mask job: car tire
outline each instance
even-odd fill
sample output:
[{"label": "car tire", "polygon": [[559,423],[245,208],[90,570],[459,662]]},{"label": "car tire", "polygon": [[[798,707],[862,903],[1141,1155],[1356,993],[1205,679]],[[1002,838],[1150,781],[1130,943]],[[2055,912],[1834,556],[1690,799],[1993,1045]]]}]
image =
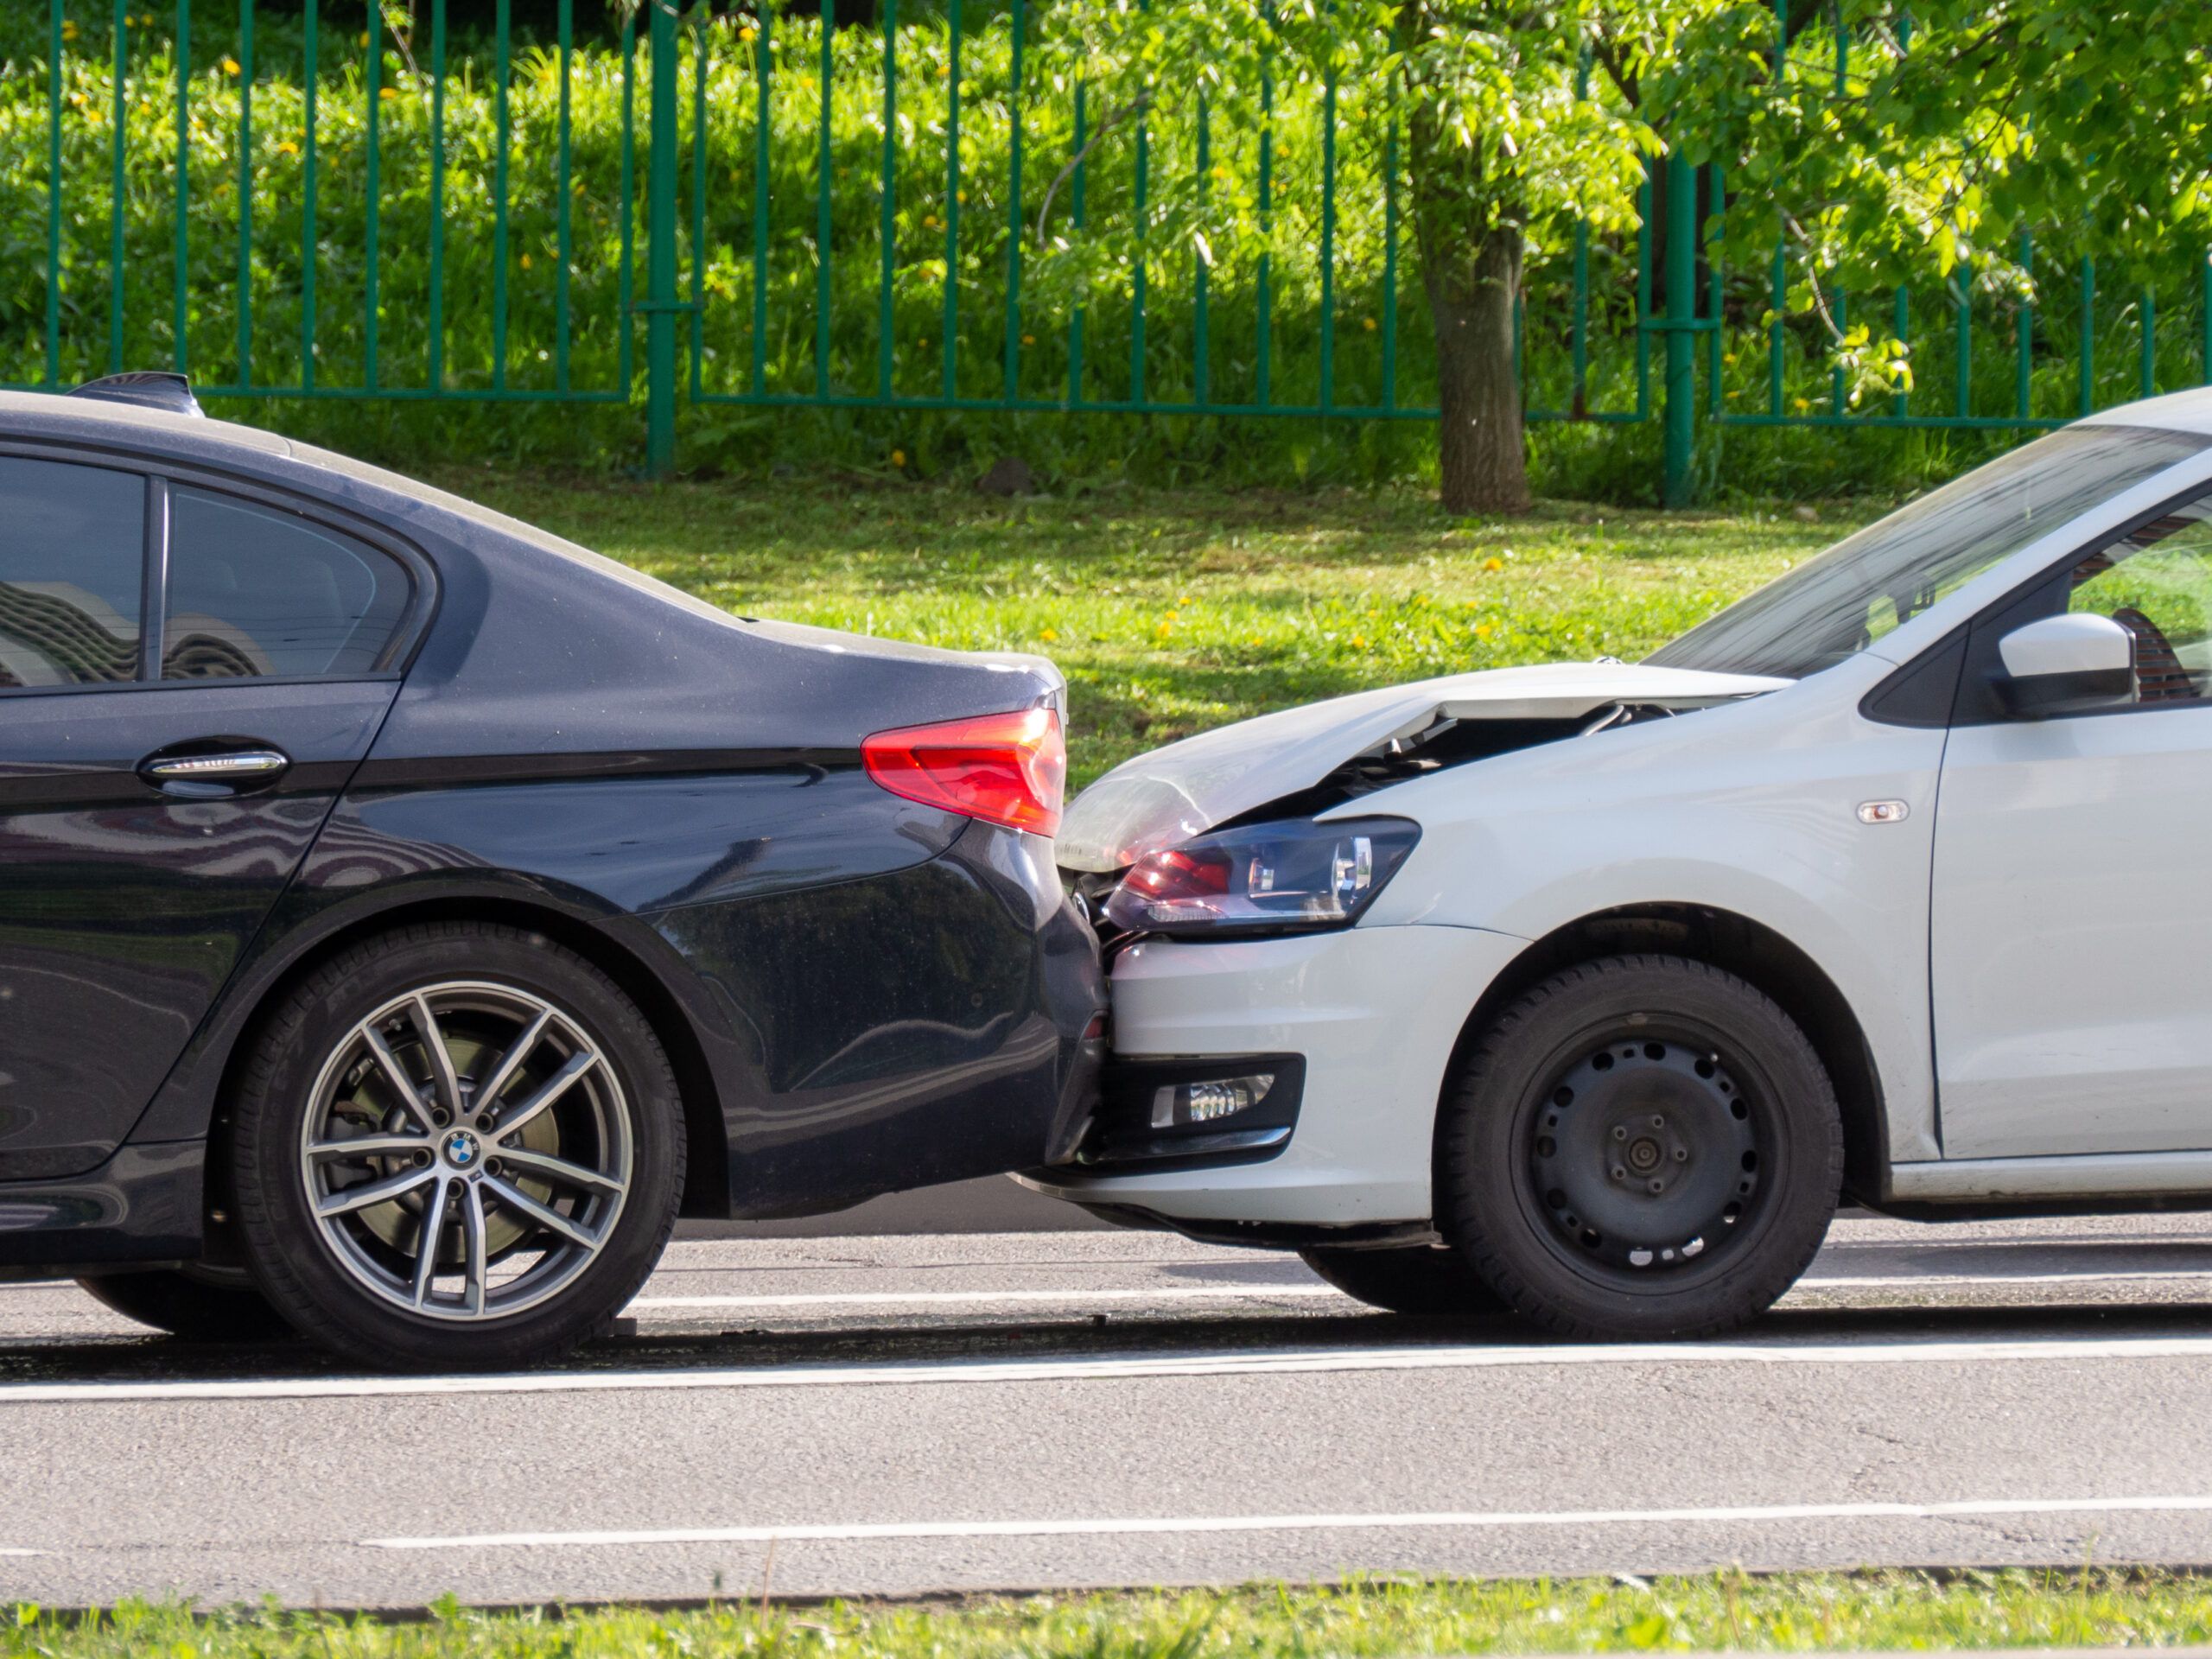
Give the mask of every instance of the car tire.
[{"label": "car tire", "polygon": [[1454,1249],[1440,1244],[1369,1249],[1317,1247],[1300,1250],[1300,1257],[1319,1277],[1345,1294],[1376,1308],[1407,1316],[1460,1318],[1495,1314],[1506,1311],[1506,1306]]},{"label": "car tire", "polygon": [[1831,1080],[1802,1029],[1771,1000],[1744,980],[1702,962],[1662,956],[1623,956],[1572,967],[1538,984],[1509,1007],[1473,1046],[1447,1091],[1439,1141],[1439,1225],[1483,1279],[1512,1307],[1555,1334],[1586,1339],[1671,1339],[1722,1333],[1761,1314],[1800,1276],[1821,1245],[1838,1199],[1844,1163],[1840,1118]]},{"label": "car tire", "polygon": [[124,1317],[188,1341],[225,1344],[248,1344],[292,1339],[296,1332],[240,1269],[196,1266],[178,1269],[148,1269],[79,1278],[79,1286],[99,1302]]},{"label": "car tire", "polygon": [[662,1045],[635,1005],[595,966],[547,938],[496,924],[454,922],[407,926],[354,944],[311,973],[276,1006],[260,1033],[234,1103],[232,1170],[248,1264],[261,1291],[302,1333],[357,1363],[392,1370],[492,1370],[545,1361],[605,1331],[651,1273],[671,1230],[683,1179],[685,1144],[678,1091]]}]

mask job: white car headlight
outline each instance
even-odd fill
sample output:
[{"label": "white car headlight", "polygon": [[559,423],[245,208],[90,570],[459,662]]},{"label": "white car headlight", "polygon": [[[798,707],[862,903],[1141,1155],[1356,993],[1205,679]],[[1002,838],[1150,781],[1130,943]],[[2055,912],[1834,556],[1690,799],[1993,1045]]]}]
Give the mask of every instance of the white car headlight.
[{"label": "white car headlight", "polygon": [[1261,823],[1220,830],[1144,858],[1130,869],[1103,907],[1108,922],[1122,931],[1211,937],[1236,933],[1299,931],[1350,925],[1379,893],[1419,840],[1419,826],[1406,819],[1377,817],[1323,823],[1301,820]]}]

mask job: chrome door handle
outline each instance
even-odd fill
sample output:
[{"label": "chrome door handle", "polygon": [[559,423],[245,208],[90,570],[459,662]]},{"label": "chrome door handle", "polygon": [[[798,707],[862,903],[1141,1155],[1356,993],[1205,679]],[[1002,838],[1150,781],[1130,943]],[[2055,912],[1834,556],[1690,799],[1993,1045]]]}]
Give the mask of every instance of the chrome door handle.
[{"label": "chrome door handle", "polygon": [[170,748],[156,752],[142,761],[137,771],[145,783],[163,795],[175,799],[211,801],[233,798],[274,785],[292,764],[289,757],[279,750],[248,741],[238,748],[181,753]]},{"label": "chrome door handle", "polygon": [[185,781],[232,782],[265,778],[287,769],[290,763],[288,756],[272,749],[248,749],[225,753],[149,760],[142,769],[147,776],[159,782]]}]

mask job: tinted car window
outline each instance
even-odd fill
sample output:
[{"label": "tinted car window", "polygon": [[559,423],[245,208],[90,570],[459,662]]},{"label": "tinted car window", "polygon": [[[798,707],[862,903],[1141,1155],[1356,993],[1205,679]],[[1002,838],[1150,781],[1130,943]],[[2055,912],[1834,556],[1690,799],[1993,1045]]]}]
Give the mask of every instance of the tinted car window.
[{"label": "tinted car window", "polygon": [[0,688],[128,682],[137,676],[144,545],[145,482],[140,476],[92,467],[0,456]]},{"label": "tinted car window", "polygon": [[388,556],[351,537],[289,513],[219,494],[180,486],[171,489],[169,575],[162,653],[163,677],[170,679],[357,675],[372,671],[404,613],[411,590],[405,569]]}]

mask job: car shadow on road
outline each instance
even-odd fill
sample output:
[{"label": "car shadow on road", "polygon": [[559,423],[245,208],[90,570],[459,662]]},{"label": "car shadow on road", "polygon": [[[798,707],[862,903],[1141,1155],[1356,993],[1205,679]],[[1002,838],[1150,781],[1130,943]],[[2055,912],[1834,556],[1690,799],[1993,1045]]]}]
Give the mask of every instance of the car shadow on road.
[{"label": "car shadow on road", "polygon": [[[1364,1312],[1332,1315],[1194,1317],[1077,1314],[1022,1324],[887,1321],[799,1329],[764,1325],[610,1338],[589,1345],[552,1374],[939,1363],[960,1362],[1281,1353],[1469,1345],[1573,1347],[1512,1318],[1419,1319]],[[2169,1301],[2127,1306],[1776,1310],[1728,1341],[1779,1344],[1916,1341],[2037,1341],[2212,1335],[2212,1305]],[[0,1340],[0,1402],[11,1387],[63,1382],[119,1384],[245,1380],[306,1380],[359,1374],[302,1342],[238,1348],[149,1337]]]}]

